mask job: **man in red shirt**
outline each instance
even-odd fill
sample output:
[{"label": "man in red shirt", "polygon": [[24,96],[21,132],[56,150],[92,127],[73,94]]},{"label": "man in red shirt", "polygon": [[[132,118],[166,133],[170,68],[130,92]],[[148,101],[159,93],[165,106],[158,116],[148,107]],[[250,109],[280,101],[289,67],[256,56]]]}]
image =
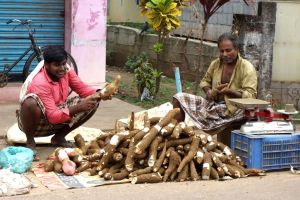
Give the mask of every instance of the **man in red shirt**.
[{"label": "man in red shirt", "polygon": [[[54,145],[64,147],[72,147],[72,143],[67,142],[65,138],[67,134],[87,121],[95,112],[99,104],[99,100],[88,98],[84,98],[95,93],[97,90],[82,82],[73,69],[67,65],[67,54],[65,50],[57,46],[48,46],[44,52],[44,64],[42,68],[33,78],[27,88],[26,94],[21,100],[21,105],[18,114],[18,123],[21,130],[26,134],[27,139],[26,146],[34,150],[36,145],[34,137],[54,135],[51,139],[51,143]],[[79,113],[85,113],[82,117],[73,124],[71,119]],[[69,89],[70,88],[79,95],[68,99]]]}]

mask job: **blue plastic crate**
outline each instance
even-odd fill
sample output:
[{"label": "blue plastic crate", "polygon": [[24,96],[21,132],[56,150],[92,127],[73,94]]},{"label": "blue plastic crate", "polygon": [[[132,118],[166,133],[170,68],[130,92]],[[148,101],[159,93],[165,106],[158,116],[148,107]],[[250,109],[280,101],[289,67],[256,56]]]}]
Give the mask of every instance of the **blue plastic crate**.
[{"label": "blue plastic crate", "polygon": [[248,168],[255,168],[267,170],[274,170],[290,168],[290,164],[295,167],[300,167],[300,133],[288,134],[264,135],[248,135],[240,133],[240,131],[233,131],[231,135],[231,147],[234,152],[243,160]]}]

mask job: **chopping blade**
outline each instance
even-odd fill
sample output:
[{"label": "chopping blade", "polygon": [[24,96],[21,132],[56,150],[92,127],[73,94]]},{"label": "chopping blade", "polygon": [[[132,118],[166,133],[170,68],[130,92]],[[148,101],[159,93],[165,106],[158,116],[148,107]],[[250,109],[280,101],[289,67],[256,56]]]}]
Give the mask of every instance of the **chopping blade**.
[{"label": "chopping blade", "polygon": [[258,121],[256,122],[246,122],[245,124],[241,126],[240,131],[245,134],[250,134],[254,135],[263,134],[287,134],[293,133],[295,132],[295,128],[291,122],[283,121],[274,121],[270,122]]}]

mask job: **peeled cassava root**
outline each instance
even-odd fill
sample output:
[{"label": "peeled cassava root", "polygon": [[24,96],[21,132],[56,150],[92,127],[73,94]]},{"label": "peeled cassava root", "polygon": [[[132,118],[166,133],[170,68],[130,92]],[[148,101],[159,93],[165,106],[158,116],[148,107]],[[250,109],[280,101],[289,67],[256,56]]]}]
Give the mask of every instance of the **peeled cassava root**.
[{"label": "peeled cassava root", "polygon": [[[119,74],[115,79],[115,80],[108,84],[101,90],[85,98],[88,99],[93,99],[98,101],[103,100],[107,100],[112,98],[112,96],[116,94],[118,90],[120,84],[121,78],[121,76]],[[81,112],[73,116],[72,120],[69,124],[70,128],[71,127],[75,124],[79,122],[79,120],[86,114],[83,112]]]},{"label": "peeled cassava root", "polygon": [[118,74],[117,76],[114,81],[113,81],[105,86],[103,89],[98,92],[87,97],[88,98],[90,98],[98,100],[104,100],[111,99],[112,96],[117,93],[120,84],[121,78],[120,74],[119,76]]},{"label": "peeled cassava root", "polygon": [[[135,130],[133,121],[127,126],[116,124],[113,134],[109,133],[97,138],[88,144],[84,143],[83,137],[80,135],[75,136],[75,142],[79,150],[68,157],[76,164],[76,173],[83,171],[87,171],[92,175],[97,175],[107,180],[119,180],[129,178],[133,184],[140,183],[153,183],[165,181],[185,181],[208,180],[212,179],[217,180],[229,177],[236,178],[251,176],[264,175],[264,171],[255,169],[244,169],[242,160],[227,146],[214,140],[211,136],[200,130],[195,130],[182,122],[178,122],[176,117],[180,109],[172,109],[165,117],[154,119],[145,114],[144,121],[144,127],[140,130]],[[63,167],[56,166],[54,162],[47,161],[47,170],[54,168],[61,171]],[[134,113],[131,113],[131,120],[133,120]]]}]

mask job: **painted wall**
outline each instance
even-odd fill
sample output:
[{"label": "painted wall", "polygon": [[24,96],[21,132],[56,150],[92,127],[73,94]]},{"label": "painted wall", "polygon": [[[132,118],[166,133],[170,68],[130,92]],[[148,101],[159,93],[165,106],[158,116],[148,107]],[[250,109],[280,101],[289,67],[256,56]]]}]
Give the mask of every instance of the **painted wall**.
[{"label": "painted wall", "polygon": [[277,8],[276,25],[273,57],[272,80],[275,81],[296,82],[300,83],[300,69],[299,71],[300,55],[299,51],[300,49],[300,39],[299,35],[300,29],[300,2],[277,2]]},{"label": "painted wall", "polygon": [[140,11],[139,5],[136,4],[136,0],[108,0],[108,21],[111,22],[130,22],[141,23],[146,21],[146,17],[141,16]]},{"label": "painted wall", "polygon": [[66,41],[65,46],[75,59],[78,67],[80,78],[88,84],[98,86],[105,82],[106,56],[106,9],[106,1],[92,0],[66,0],[66,16],[65,39]]}]

